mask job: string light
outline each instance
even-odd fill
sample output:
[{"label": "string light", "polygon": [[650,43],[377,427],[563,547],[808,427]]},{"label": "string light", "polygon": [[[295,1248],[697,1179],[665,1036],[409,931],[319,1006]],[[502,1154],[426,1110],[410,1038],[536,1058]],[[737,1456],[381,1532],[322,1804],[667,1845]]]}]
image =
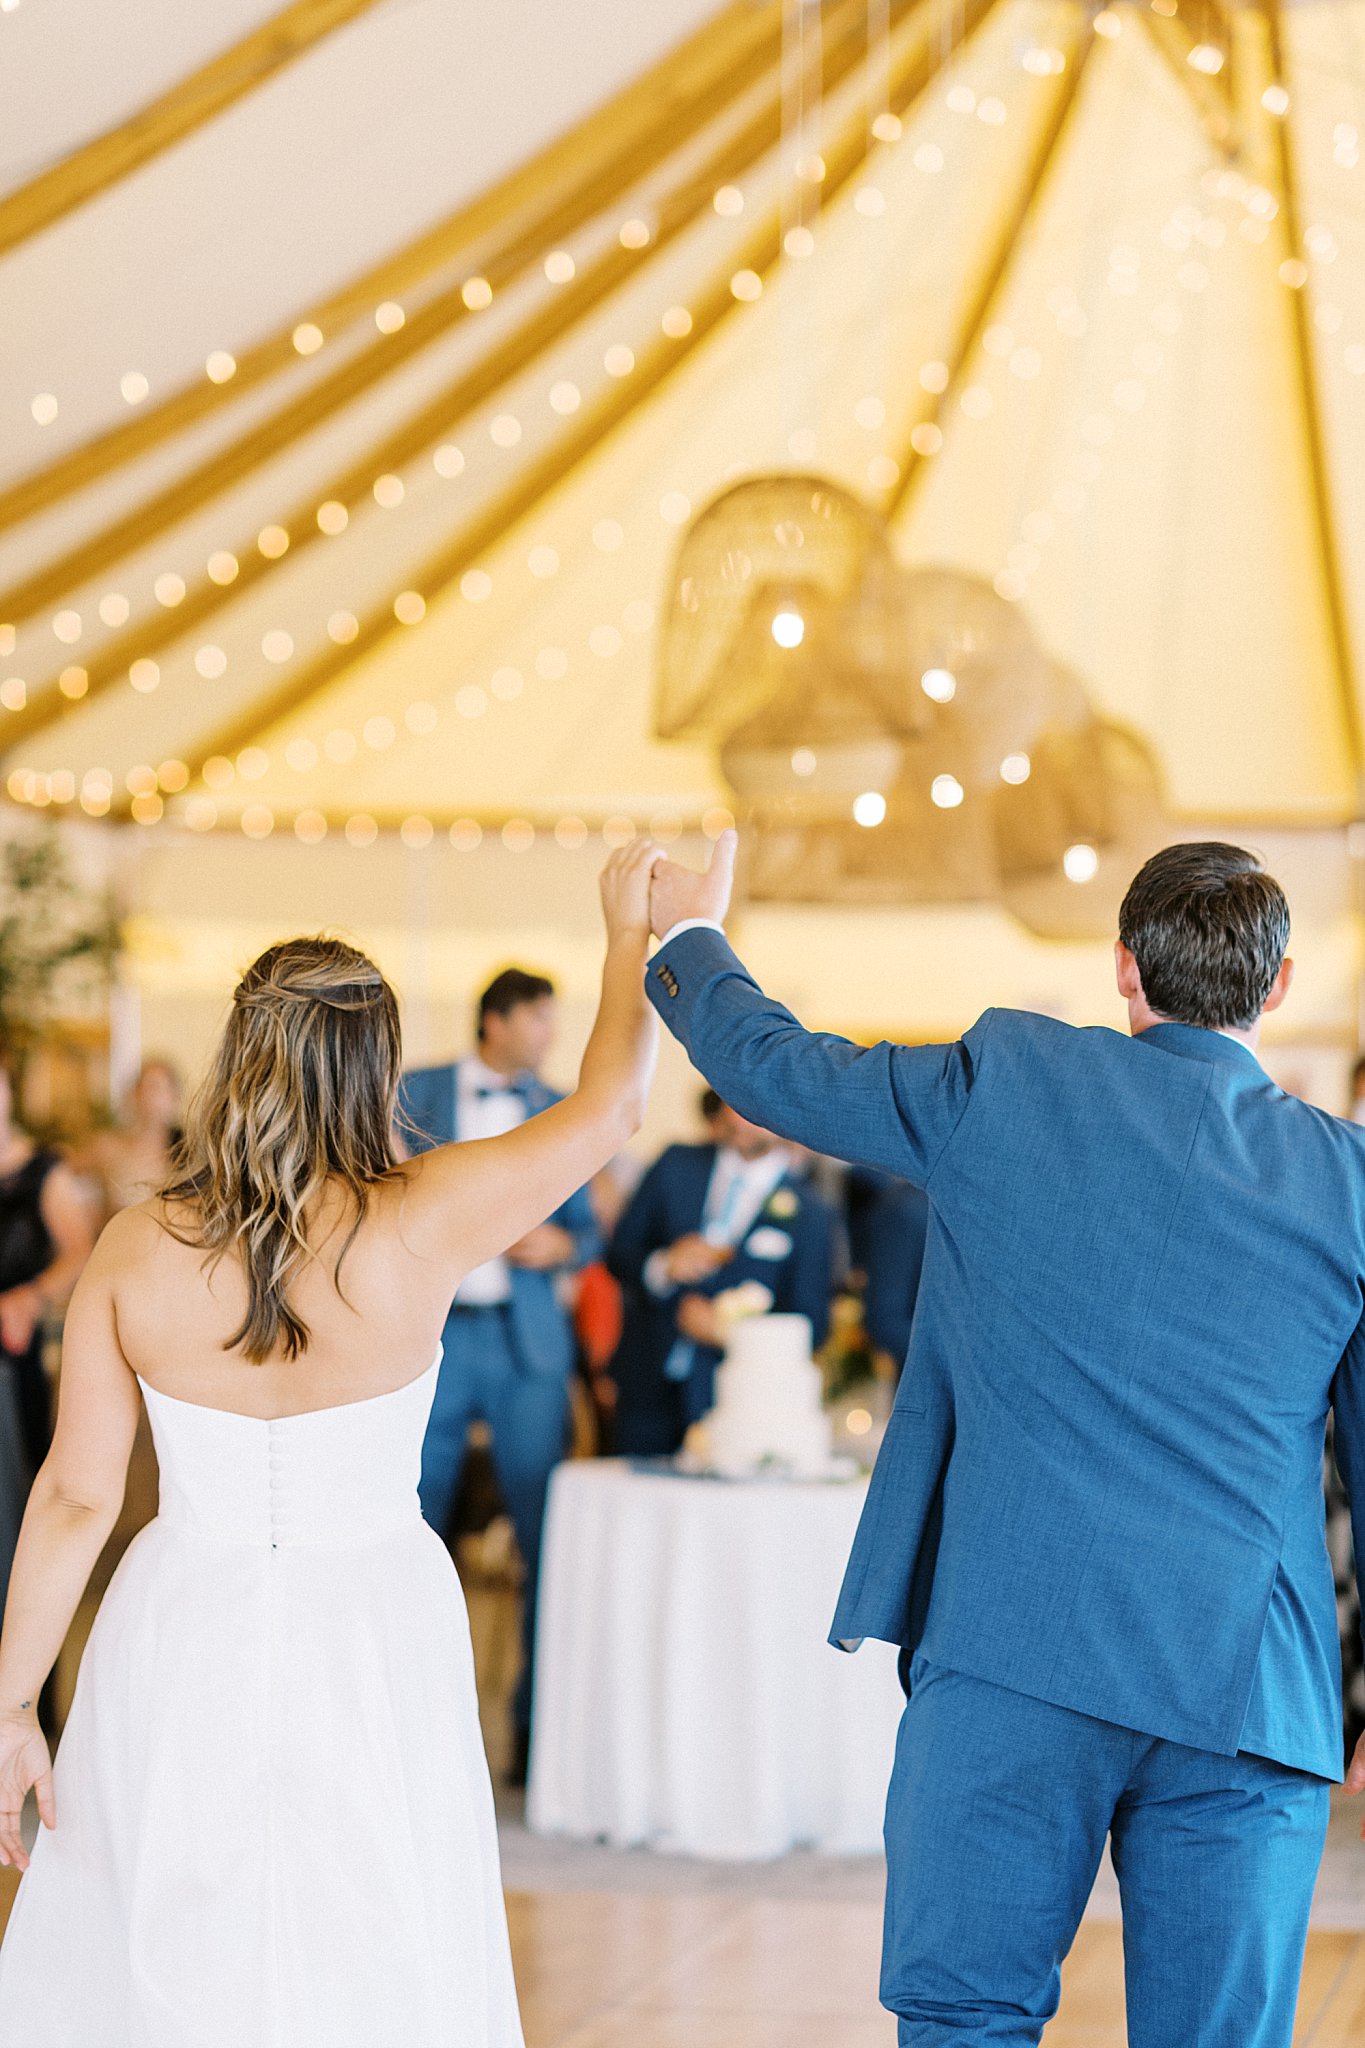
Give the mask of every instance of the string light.
[{"label": "string light", "polygon": [[1000,764],[1000,777],[1008,786],[1020,786],[1028,780],[1031,773],[1031,760],[1027,753],[1019,752],[1008,754]]},{"label": "string light", "polygon": [[944,667],[930,667],[921,674],[920,685],[923,693],[936,703],[945,704],[953,700],[957,686],[956,676]]},{"label": "string light", "polygon": [[1093,880],[1099,870],[1099,856],[1094,846],[1081,842],[1068,847],[1063,856],[1063,869],[1067,879],[1081,886]]},{"label": "string light", "polygon": [[209,380],[215,384],[220,385],[227,383],[235,376],[237,369],[236,359],[228,352],[223,350],[217,350],[210,353],[205,362],[205,372]]},{"label": "string light", "polygon": [[572,255],[564,250],[556,250],[549,253],[544,260],[544,274],[549,281],[558,285],[571,281],[576,273],[576,264]]},{"label": "string light", "polygon": [[287,552],[290,545],[290,537],[288,531],[280,524],[269,524],[261,529],[257,537],[257,549],[264,558],[272,560],[280,559]]},{"label": "string light", "polygon": [[963,803],[965,792],[963,786],[954,775],[945,773],[934,777],[930,791],[931,799],[936,806],[943,809],[956,808]]},{"label": "string light", "polygon": [[790,650],[800,646],[805,637],[805,621],[800,613],[790,609],[782,609],[773,616],[770,629],[772,638],[779,647]]},{"label": "string light", "polygon": [[47,392],[36,394],[31,402],[30,411],[35,422],[41,426],[49,425],[58,417],[58,402],[54,394]]},{"label": "string light", "polygon": [[868,830],[877,827],[884,821],[887,809],[886,799],[880,792],[870,791],[861,794],[853,801],[852,812],[855,822]]},{"label": "string light", "polygon": [[438,447],[434,452],[432,458],[433,467],[440,476],[447,479],[453,479],[462,473],[465,467],[465,458],[460,448],[451,442]]},{"label": "string light", "polygon": [[374,318],[375,324],[379,331],[385,335],[396,333],[404,326],[406,317],[403,307],[395,301],[384,301],[375,309]]},{"label": "string light", "polygon": [[207,563],[207,573],[211,581],[220,586],[226,587],[234,581],[239,573],[239,564],[235,555],[224,549],[211,554]]},{"label": "string light", "polygon": [[323,346],[324,336],[320,328],[313,322],[303,322],[294,328],[291,338],[293,347],[299,355],[304,357],[311,356]]},{"label": "string light", "polygon": [[150,388],[149,380],[142,372],[131,371],[124,373],[120,381],[120,392],[127,405],[135,406],[141,403],[147,398]]}]

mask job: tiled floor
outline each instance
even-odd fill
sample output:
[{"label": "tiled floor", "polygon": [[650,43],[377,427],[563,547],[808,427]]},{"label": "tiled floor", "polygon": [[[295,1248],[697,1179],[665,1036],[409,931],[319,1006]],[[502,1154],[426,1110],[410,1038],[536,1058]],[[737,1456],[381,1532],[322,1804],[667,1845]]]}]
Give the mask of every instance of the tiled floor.
[{"label": "tiled floor", "polygon": [[[768,1867],[777,1895],[721,1889],[512,1890],[508,1906],[528,2048],[895,2048],[895,2025],[875,2004],[880,1912],[874,1899],[792,1895],[781,1866]],[[1116,1922],[1098,1915],[1086,1919],[1066,1966],[1061,2010],[1044,2037],[1044,2048],[1125,2048],[1121,1932]],[[1359,2048],[1365,2037],[1365,1932],[1323,1927],[1310,1934],[1294,2048]],[[0,1872],[0,1922],[14,1893],[13,1872]],[[626,1887],[640,1865],[625,1857],[619,1874]],[[812,1880],[808,1871],[798,1879],[798,1895]]]}]

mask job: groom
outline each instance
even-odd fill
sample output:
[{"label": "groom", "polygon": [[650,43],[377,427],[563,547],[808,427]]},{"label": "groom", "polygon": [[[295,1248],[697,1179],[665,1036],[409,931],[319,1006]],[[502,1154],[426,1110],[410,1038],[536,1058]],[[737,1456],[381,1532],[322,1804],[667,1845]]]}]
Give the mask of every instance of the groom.
[{"label": "groom", "polygon": [[[1288,908],[1281,889],[1252,856],[1226,844],[1173,845],[1146,863],[1125,897],[1115,957],[1131,1035],[992,1009],[952,1045],[866,1048],[805,1030],[749,977],[722,935],[735,855],[730,835],[702,877],[661,859],[655,873],[650,997],[699,1070],[745,1115],[817,1150],[901,1174],[927,1191],[931,1218],[909,1354],[838,1607],[831,1639],[851,1650],[867,1635],[899,1644],[907,1695],[887,1811],[888,1886],[882,1988],[904,2048],[1036,2043],[1058,2000],[1059,1976],[1109,1836],[1122,1895],[1129,2048],[1288,2048],[1331,1781],[1342,1777],[1339,1641],[1320,1486],[1327,1410],[1352,1501],[1357,1557],[1365,1548],[1365,1133],[1278,1090],[1255,1057],[1260,1018],[1289,992]],[[1347,1784],[1365,1788],[1365,1742]]]}]

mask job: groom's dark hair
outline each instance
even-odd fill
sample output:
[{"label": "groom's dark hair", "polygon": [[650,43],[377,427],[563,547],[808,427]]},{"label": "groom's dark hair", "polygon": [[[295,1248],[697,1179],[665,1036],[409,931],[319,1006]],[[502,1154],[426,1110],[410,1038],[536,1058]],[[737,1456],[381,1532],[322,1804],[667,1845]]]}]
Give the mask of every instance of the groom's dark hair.
[{"label": "groom's dark hair", "polygon": [[1160,1017],[1212,1029],[1249,1029],[1263,1009],[1289,944],[1290,916],[1286,895],[1251,852],[1219,841],[1170,845],[1149,859],[1132,882],[1120,910],[1119,935],[1137,962],[1147,1003]]}]

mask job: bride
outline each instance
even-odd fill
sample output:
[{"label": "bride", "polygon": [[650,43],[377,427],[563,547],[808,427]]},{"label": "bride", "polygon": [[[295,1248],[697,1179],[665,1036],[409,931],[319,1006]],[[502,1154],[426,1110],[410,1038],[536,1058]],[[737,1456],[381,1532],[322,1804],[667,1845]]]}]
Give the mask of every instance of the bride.
[{"label": "bride", "polygon": [[[192,1109],[175,1182],[108,1224],[69,1309],[56,1436],[27,1506],[0,1641],[0,1859],[24,1871],[0,1959],[0,2040],[39,2048],[520,2048],[521,2039],[464,1604],[449,1554],[420,1516],[416,1485],[444,1318],[459,1277],[516,1240],[595,1174],[639,1125],[656,1047],[643,989],[650,875],[658,851],[643,839],[614,856],[601,879],[608,938],[600,1006],[575,1093],[502,1138],[442,1147],[397,1164],[390,1139],[401,1061],[396,999],[372,962],[340,941],[304,938],[270,948],[241,980],[214,1064]],[[146,1400],[161,1467],[160,1511],[119,1563],[91,1635],[54,1770],[34,1706],[119,1510],[141,1397]],[[32,1788],[42,1823],[30,1861],[19,1817]]]}]

